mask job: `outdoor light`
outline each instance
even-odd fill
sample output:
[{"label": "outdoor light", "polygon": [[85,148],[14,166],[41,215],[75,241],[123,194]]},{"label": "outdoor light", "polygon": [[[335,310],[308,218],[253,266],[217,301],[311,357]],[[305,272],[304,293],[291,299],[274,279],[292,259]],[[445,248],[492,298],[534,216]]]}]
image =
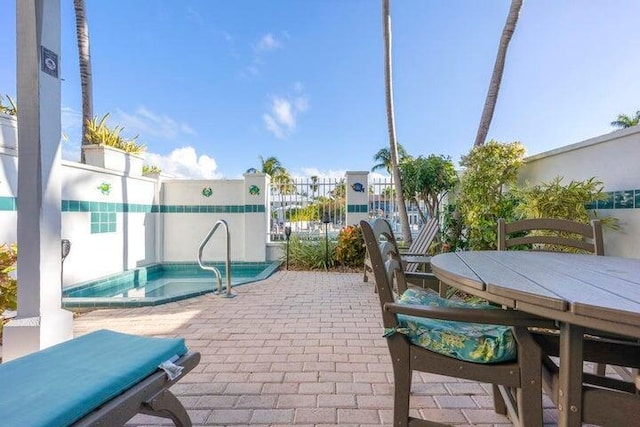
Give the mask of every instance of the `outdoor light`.
[{"label": "outdoor light", "polygon": [[63,265],[65,260],[69,253],[71,248],[71,244],[70,240],[66,239],[62,239],[61,242],[61,285],[62,287],[63,275]]},{"label": "outdoor light", "polygon": [[322,221],[325,225],[325,269],[328,269],[329,262],[328,247],[328,225],[331,221],[330,217],[329,212],[325,211],[323,213]]},{"label": "outdoor light", "polygon": [[291,232],[291,228],[290,226],[286,226],[284,232],[286,237],[287,245],[286,264],[286,270],[288,270],[289,260],[289,244]]}]

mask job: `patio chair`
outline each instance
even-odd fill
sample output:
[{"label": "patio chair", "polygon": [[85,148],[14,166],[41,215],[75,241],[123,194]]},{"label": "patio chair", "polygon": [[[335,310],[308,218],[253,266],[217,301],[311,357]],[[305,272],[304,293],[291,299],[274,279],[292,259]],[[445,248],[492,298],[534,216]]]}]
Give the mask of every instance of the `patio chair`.
[{"label": "patio chair", "polygon": [[191,426],[191,421],[184,407],[168,389],[172,385],[197,365],[200,359],[200,353],[188,352],[183,339],[151,338],[124,334],[106,330],[100,330],[22,357],[0,365],[0,417],[3,426],[57,426],[122,425],[139,412],[170,419],[178,426]]},{"label": "patio chair", "polygon": [[[517,220],[508,224],[504,219],[498,219],[498,249],[502,250],[517,247],[533,250],[560,251],[567,248],[579,250],[596,255],[604,256],[604,248],[601,221],[593,219],[590,224],[585,224],[563,219],[547,218]],[[590,386],[605,387],[622,392],[629,392],[633,393],[636,389],[634,381],[637,376],[640,363],[640,346],[639,341],[596,331],[587,331],[584,341],[584,360],[595,363],[595,375],[584,372],[584,382]],[[555,330],[533,330],[533,337],[541,346],[547,356],[559,356],[559,337]],[[605,377],[607,364],[611,365],[614,371],[621,376],[621,381]],[[545,382],[553,398],[557,392],[557,386],[551,378]],[[545,363],[550,372],[557,372],[557,368],[549,358],[545,357]]]},{"label": "patio chair", "polygon": [[[404,262],[405,272],[416,272],[420,266],[428,266],[430,262],[430,258],[427,254],[430,247],[439,229],[438,220],[430,217],[424,225],[410,246],[406,251],[401,251],[401,256]],[[372,272],[372,267],[370,257],[367,250],[365,257],[363,279],[364,282],[368,282],[368,272]]]},{"label": "patio chair", "polygon": [[376,219],[372,223],[361,221],[366,246],[369,252],[381,306],[384,331],[392,362],[394,377],[394,426],[421,425],[442,425],[409,416],[410,391],[413,371],[419,371],[497,384],[494,409],[501,414],[508,414],[513,421],[523,426],[541,426],[543,422],[541,382],[542,353],[528,331],[528,327],[554,324],[549,321],[521,312],[503,309],[485,304],[475,305],[444,299],[434,291],[408,287],[401,261],[394,243],[393,232],[385,219]]}]

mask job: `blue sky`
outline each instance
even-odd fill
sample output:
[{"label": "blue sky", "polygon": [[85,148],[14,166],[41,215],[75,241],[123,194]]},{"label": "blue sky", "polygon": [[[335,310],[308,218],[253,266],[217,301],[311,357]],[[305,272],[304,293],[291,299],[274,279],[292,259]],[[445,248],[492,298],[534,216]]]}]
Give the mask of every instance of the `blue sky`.
[{"label": "blue sky", "polygon": [[[93,71],[95,115],[110,113],[110,125],[118,124],[148,146],[147,163],[159,165],[164,171],[177,176],[238,178],[249,167],[258,167],[258,156],[275,156],[296,176],[343,176],[345,170],[370,170],[376,150],[388,145],[384,96],[382,23],[380,0],[282,0],[264,1],[150,0],[106,1],[87,0]],[[633,114],[639,107],[640,32],[636,29],[640,6],[637,0],[526,0],[509,51],[500,96],[488,137],[501,141],[522,141],[530,155],[613,131],[609,123],[620,113]],[[500,36],[510,4],[509,0],[475,1],[396,0],[392,2],[395,107],[398,139],[412,155],[445,154],[457,163],[473,144]],[[70,140],[63,143],[63,159],[79,160],[81,98],[72,0],[62,0],[62,125]],[[15,0],[0,0],[0,94],[16,95],[15,60]]]}]

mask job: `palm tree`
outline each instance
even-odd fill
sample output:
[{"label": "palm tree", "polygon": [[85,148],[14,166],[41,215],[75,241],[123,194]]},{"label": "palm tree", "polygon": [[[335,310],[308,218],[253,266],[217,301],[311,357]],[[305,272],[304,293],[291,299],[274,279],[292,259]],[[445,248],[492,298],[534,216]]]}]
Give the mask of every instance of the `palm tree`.
[{"label": "palm tree", "polygon": [[505,25],[503,29],[491,79],[481,118],[474,146],[484,145],[493,116],[496,104],[504,69],[507,51],[510,42],[516,26],[523,0],[512,0],[510,8]]},{"label": "palm tree", "polygon": [[254,173],[261,172],[270,175],[273,181],[278,187],[280,194],[291,194],[293,191],[292,179],[288,171],[276,157],[272,156],[265,159],[261,156],[259,156],[260,164],[261,164],[259,169],[253,168],[248,168],[247,173]]},{"label": "palm tree", "polygon": [[[390,175],[392,170],[391,155],[390,151],[388,147],[381,148],[374,156],[372,160],[379,162],[371,168],[372,173],[377,170],[386,170]],[[399,161],[401,162],[405,160],[410,157],[409,155],[402,145],[398,143],[397,146]]]},{"label": "palm tree", "polygon": [[310,177],[311,182],[310,189],[312,192],[312,199],[315,199],[315,195],[318,190],[319,186],[318,183],[319,179],[318,176],[314,175]]},{"label": "palm tree", "polygon": [[[87,143],[85,139],[88,124],[93,118],[92,80],[91,62],[88,23],[85,12],[85,0],[74,0],[74,6],[76,22],[76,32],[78,48],[82,98],[82,135],[81,140],[83,145]],[[81,150],[81,162],[85,162],[84,150]]]},{"label": "palm tree", "polygon": [[623,114],[619,114],[616,120],[611,122],[610,125],[619,129],[623,129],[631,127],[640,124],[640,110],[638,110],[633,117]]},{"label": "palm tree", "polygon": [[396,197],[402,232],[404,238],[408,245],[412,244],[412,239],[405,202],[403,195],[402,187],[398,162],[398,146],[396,138],[393,102],[392,73],[391,50],[392,43],[391,26],[391,20],[389,0],[382,0],[383,16],[383,33],[385,50],[384,55],[385,87],[385,92],[389,140],[390,145],[389,150],[391,162],[391,167],[396,193]]}]

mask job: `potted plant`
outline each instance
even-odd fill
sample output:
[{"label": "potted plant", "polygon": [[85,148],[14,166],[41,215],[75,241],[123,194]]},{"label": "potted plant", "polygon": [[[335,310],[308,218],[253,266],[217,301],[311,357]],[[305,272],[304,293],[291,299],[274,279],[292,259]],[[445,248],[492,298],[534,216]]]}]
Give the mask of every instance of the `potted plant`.
[{"label": "potted plant", "polygon": [[116,126],[111,128],[105,123],[109,115],[107,112],[101,119],[94,117],[87,125],[87,132],[84,136],[84,143],[82,146],[85,156],[85,163],[99,167],[123,172],[131,176],[142,176],[142,171],[144,160],[143,154],[146,149],[146,146],[137,142],[137,136],[130,139],[125,138],[119,134],[124,129],[120,126]]},{"label": "potted plant", "polygon": [[0,148],[11,154],[17,154],[17,108],[13,99],[7,95],[6,98],[8,103],[6,106],[3,102],[3,98],[0,94]]}]

